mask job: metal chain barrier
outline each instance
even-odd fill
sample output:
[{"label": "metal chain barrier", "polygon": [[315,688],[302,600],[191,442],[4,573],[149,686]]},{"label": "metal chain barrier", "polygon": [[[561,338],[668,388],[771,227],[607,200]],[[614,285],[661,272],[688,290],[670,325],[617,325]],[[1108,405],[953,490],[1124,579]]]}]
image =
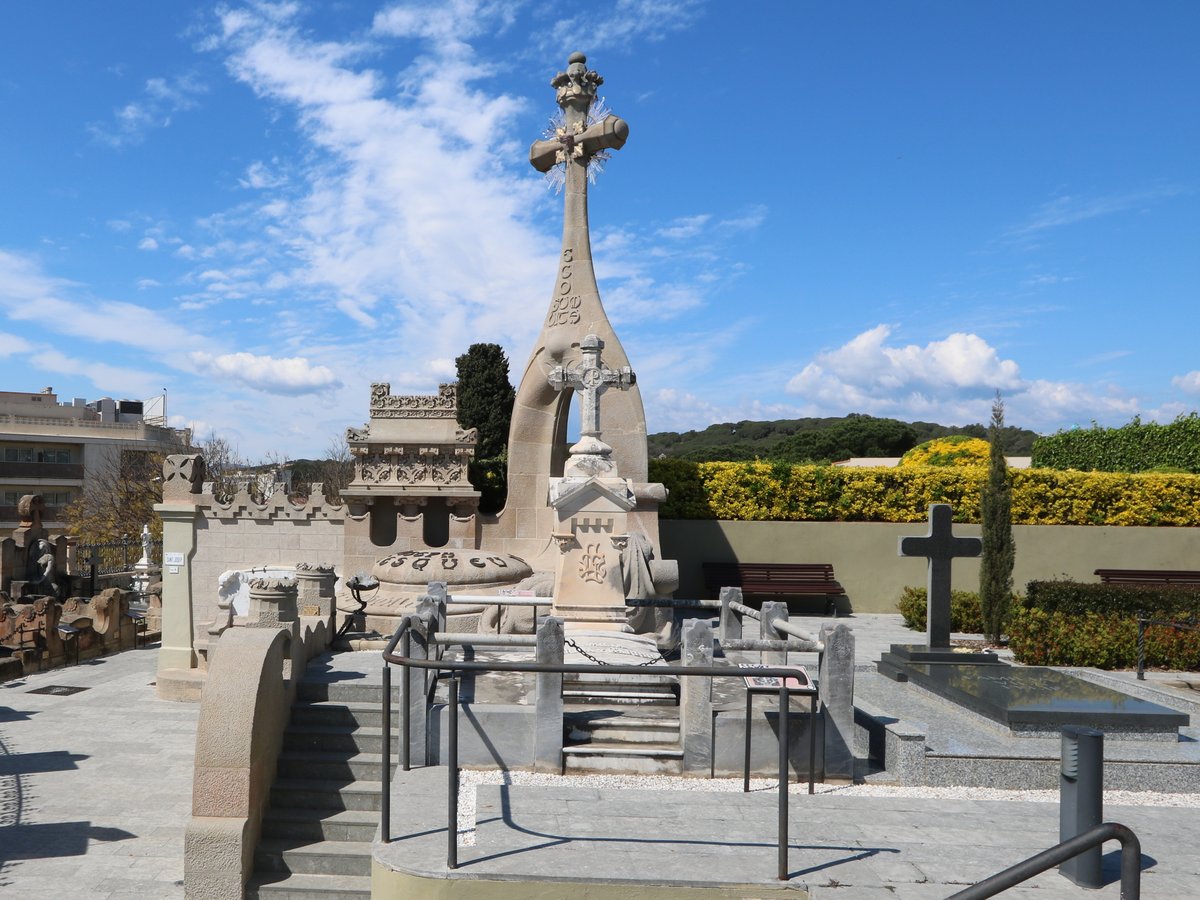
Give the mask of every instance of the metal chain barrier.
[{"label": "metal chain barrier", "polygon": [[[565,645],[572,648],[590,662],[597,665],[603,666],[620,665],[617,663],[611,663],[600,660],[585,650],[570,638],[565,638]],[[660,662],[667,662],[660,652],[657,657],[637,664],[638,667],[647,667],[656,665]]]}]

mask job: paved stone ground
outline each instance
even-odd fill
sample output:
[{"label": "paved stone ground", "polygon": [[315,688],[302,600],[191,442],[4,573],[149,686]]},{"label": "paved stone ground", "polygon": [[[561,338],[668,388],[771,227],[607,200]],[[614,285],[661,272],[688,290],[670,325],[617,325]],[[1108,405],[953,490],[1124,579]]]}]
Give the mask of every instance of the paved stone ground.
[{"label": "paved stone ground", "polygon": [[[191,784],[198,705],[157,700],[153,691],[158,645],[96,659],[0,685],[0,896],[52,900],[94,898],[170,898],[183,896],[183,835],[191,804]],[[68,696],[29,693],[51,685],[87,687]]]},{"label": "paved stone ground", "polygon": [[[182,898],[183,834],[190,807],[197,705],[157,700],[153,686],[157,653],[154,646],[0,684],[0,895],[27,898]],[[968,879],[982,877],[1055,842],[1057,807],[1052,803],[894,796],[849,796],[835,793],[793,797],[792,870],[820,897],[921,899],[947,896]],[[1147,860],[1144,897],[1200,897],[1200,855],[1195,848],[1196,809],[1109,805],[1105,817],[1130,825],[1141,836]],[[759,866],[773,872],[774,806],[762,795],[713,797],[702,792],[671,793],[671,825],[706,842],[721,832],[707,824],[726,809],[731,817],[766,814],[766,828],[748,841],[766,840]],[[539,810],[539,804],[560,807],[555,787],[517,786],[506,791],[486,785],[479,788],[482,811],[507,803],[534,830],[570,832],[574,822]],[[855,628],[861,665],[893,643],[914,640],[894,616],[857,616],[844,620]],[[1006,898],[1117,897],[1116,885],[1086,894],[1053,874],[1039,877],[1036,888],[1011,891]],[[608,833],[606,821],[580,818],[580,836],[628,836],[620,822]],[[663,799],[637,790],[620,792],[632,804],[650,810]],[[31,694],[31,690],[51,685],[81,686],[89,689],[69,696]],[[688,855],[662,844],[652,858],[670,857],[686,872]],[[479,830],[480,846],[463,849],[464,855],[483,855],[486,841],[499,840]],[[430,810],[442,810],[445,780],[438,780]],[[335,656],[335,668],[360,662],[360,654]],[[591,840],[575,844],[591,853],[612,842]],[[444,866],[444,833],[431,860]],[[413,803],[394,802],[396,822]],[[745,802],[765,804],[765,810],[746,813]],[[1115,873],[1115,844],[1108,848],[1108,864]],[[699,853],[712,854],[712,844],[695,844]],[[537,867],[536,854],[518,854]],[[621,804],[609,802],[618,819]]]}]

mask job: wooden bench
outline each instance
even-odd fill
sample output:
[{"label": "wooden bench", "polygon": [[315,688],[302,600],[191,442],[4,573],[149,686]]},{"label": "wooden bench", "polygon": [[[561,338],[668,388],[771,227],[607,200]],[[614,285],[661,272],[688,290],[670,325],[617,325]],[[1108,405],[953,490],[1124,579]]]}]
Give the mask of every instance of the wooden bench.
[{"label": "wooden bench", "polygon": [[1095,573],[1104,584],[1153,585],[1200,585],[1200,571],[1184,570],[1149,570],[1127,569],[1096,569]]},{"label": "wooden bench", "polygon": [[765,594],[797,596],[826,595],[841,595],[846,592],[835,579],[832,564],[816,563],[720,563],[704,562],[703,567],[705,585],[712,590],[718,590],[722,587],[739,587],[747,594]]}]

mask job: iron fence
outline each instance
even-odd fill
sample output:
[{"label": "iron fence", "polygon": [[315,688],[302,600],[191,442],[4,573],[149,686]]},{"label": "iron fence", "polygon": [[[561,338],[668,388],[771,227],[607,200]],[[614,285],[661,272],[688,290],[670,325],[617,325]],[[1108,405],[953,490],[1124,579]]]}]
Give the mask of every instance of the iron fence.
[{"label": "iron fence", "polygon": [[[89,573],[95,576],[101,576],[131,572],[144,553],[141,537],[125,535],[118,541],[77,545],[75,554],[77,569],[85,574]],[[162,540],[151,540],[148,562],[155,567],[161,566],[162,552]]]}]

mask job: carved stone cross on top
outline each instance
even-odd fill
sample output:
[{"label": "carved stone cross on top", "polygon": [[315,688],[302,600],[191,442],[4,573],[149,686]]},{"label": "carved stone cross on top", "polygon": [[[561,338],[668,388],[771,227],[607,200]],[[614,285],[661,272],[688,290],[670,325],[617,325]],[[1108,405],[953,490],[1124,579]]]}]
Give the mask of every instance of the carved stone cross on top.
[{"label": "carved stone cross on top", "polygon": [[573,188],[586,192],[586,171],[589,160],[599,151],[620,148],[628,138],[628,124],[612,114],[593,124],[587,125],[588,114],[603,79],[598,73],[586,68],[586,55],[576,51],[569,57],[567,70],[558,74],[550,83],[556,90],[556,101],[563,111],[563,124],[553,139],[536,141],[530,148],[530,163],[540,172],[545,173],[558,163],[567,163],[567,192],[569,197]]},{"label": "carved stone cross on top", "polygon": [[951,617],[951,565],[953,558],[981,556],[982,540],[976,537],[955,537],[952,532],[952,507],[948,504],[931,504],[929,508],[929,532],[924,536],[902,537],[899,542],[899,556],[926,557],[928,561],[927,596],[927,636],[930,649],[945,649],[950,647]]},{"label": "carved stone cross on top", "polygon": [[615,371],[604,365],[600,357],[605,343],[594,334],[588,334],[580,344],[582,360],[575,368],[569,369],[563,366],[556,366],[548,375],[549,382],[558,392],[569,386],[581,395],[581,440],[570,449],[572,454],[607,457],[612,453],[611,448],[601,440],[599,397],[612,386],[627,391],[636,381],[636,376],[629,366]]}]

